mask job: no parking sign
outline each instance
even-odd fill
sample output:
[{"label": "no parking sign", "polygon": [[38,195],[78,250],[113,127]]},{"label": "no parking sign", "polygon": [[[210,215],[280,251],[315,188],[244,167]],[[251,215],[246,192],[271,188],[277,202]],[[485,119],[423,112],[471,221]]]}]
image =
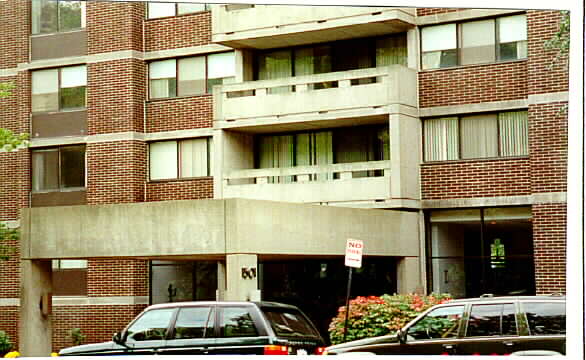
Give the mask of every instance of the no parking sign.
[{"label": "no parking sign", "polygon": [[346,249],[345,256],[345,266],[357,268],[361,267],[363,248],[363,240],[347,239]]}]

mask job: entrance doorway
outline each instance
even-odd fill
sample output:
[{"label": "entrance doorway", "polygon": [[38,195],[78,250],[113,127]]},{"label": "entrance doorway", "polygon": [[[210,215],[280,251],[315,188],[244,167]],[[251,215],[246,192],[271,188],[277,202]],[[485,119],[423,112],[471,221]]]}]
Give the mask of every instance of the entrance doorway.
[{"label": "entrance doorway", "polygon": [[428,245],[430,281],[434,292],[450,293],[454,298],[475,297],[483,294],[506,295],[535,295],[535,276],[533,258],[533,245],[531,211],[530,207],[512,207],[510,208],[493,208],[435,211],[430,212],[428,218]]},{"label": "entrance doorway", "polygon": [[217,261],[160,261],[152,260],[150,268],[150,303],[154,304],[172,302],[200,300],[216,300],[217,278]]}]

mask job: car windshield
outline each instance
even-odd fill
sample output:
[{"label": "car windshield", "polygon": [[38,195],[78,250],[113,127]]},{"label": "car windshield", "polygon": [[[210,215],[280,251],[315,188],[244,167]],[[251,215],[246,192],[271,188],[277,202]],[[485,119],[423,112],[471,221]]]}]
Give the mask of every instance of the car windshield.
[{"label": "car windshield", "polygon": [[301,313],[292,309],[268,308],[263,308],[263,310],[277,336],[296,337],[319,337],[318,333]]}]

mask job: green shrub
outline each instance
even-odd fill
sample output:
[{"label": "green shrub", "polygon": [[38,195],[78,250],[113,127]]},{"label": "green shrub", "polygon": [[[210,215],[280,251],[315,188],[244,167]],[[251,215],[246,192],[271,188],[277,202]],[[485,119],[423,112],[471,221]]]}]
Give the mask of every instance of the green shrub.
[{"label": "green shrub", "polygon": [[75,346],[83,344],[83,343],[85,339],[85,335],[83,335],[81,329],[77,328],[74,328],[69,331],[69,335],[72,341],[73,345],[75,345]]},{"label": "green shrub", "polygon": [[[348,315],[348,325],[346,341],[356,340],[369,337],[385,335],[390,333],[394,333],[405,325],[423,311],[434,305],[439,304],[451,299],[450,295],[444,294],[433,294],[426,296],[415,294],[409,294],[405,295],[389,295],[362,297],[360,296],[350,301],[350,311]],[[337,317],[333,318],[329,326],[330,340],[332,344],[337,344],[344,341],[344,326],[347,307],[343,306],[338,309]]]},{"label": "green shrub", "polygon": [[4,354],[9,352],[12,347],[12,343],[9,337],[5,331],[0,330],[0,356],[4,355]]}]

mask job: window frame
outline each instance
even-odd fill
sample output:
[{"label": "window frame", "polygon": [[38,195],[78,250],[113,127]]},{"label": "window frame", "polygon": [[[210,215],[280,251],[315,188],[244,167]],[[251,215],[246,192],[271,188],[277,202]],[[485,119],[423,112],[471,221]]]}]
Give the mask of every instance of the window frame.
[{"label": "window frame", "polygon": [[[42,114],[55,113],[70,112],[86,110],[87,108],[87,64],[78,64],[74,65],[59,67],[42,69],[38,69],[31,72],[31,87],[30,92],[31,96],[30,111],[33,114]],[[54,109],[42,111],[34,111],[33,108],[34,97],[33,90],[34,83],[33,78],[33,74],[36,72],[47,71],[51,70],[57,70],[57,109]],[[73,68],[76,67],[84,67],[86,76],[84,80],[85,85],[84,86],[84,107],[67,108],[63,109],[62,98],[62,89],[64,89],[62,86],[62,70],[68,68]]]},{"label": "window frame", "polygon": [[[86,189],[87,187],[87,148],[84,144],[72,145],[60,146],[48,148],[32,149],[30,159],[31,163],[31,193],[37,194],[44,193],[66,192],[75,191],[81,191]],[[43,152],[57,152],[58,159],[57,160],[57,178],[58,188],[54,189],[44,189],[34,190],[34,175],[33,155],[37,153],[41,153]],[[79,187],[63,187],[61,169],[62,171],[62,149],[71,147],[83,147],[83,157],[84,161],[83,174],[83,186]]]},{"label": "window frame", "polygon": [[[148,182],[154,183],[159,182],[167,182],[200,179],[211,177],[213,177],[213,166],[212,162],[213,140],[213,136],[204,136],[202,137],[162,140],[149,142],[148,165]],[[181,168],[182,168],[181,144],[183,142],[198,139],[206,139],[207,159],[207,175],[201,176],[181,177],[182,173]],[[151,151],[150,146],[154,143],[161,143],[164,142],[175,142],[176,148],[175,158],[177,162],[177,167],[176,171],[177,177],[169,178],[151,179],[151,166],[152,162],[151,157]]]},{"label": "window frame", "polygon": [[[514,109],[514,110],[480,113],[475,113],[459,115],[447,115],[430,117],[422,119],[424,123],[429,120],[444,118],[457,118],[457,158],[453,159],[437,160],[428,160],[426,157],[426,152],[427,136],[424,124],[422,124],[422,149],[423,153],[422,155],[423,163],[437,163],[461,161],[474,161],[496,159],[525,158],[529,156],[529,144],[527,148],[527,153],[518,155],[503,155],[502,141],[501,136],[503,133],[499,119],[499,115],[505,113],[525,112],[526,114],[527,129],[529,124],[529,118],[528,109]],[[462,154],[462,118],[477,116],[479,115],[495,115],[496,129],[497,155],[493,157],[470,157],[464,158]],[[528,145],[529,134],[527,134],[527,143]]]},{"label": "window frame", "polygon": [[179,13],[179,5],[182,4],[188,4],[190,5],[194,3],[172,3],[175,5],[174,8],[174,15],[161,16],[157,17],[150,17],[150,6],[151,2],[148,2],[145,10],[145,16],[147,21],[150,20],[165,19],[180,16],[184,16],[201,13],[211,11],[211,7],[212,3],[200,3],[204,5],[204,10],[192,11],[194,12]]},{"label": "window frame", "polygon": [[78,0],[80,3],[80,27],[72,29],[65,30],[61,30],[61,25],[60,8],[59,3],[69,1],[71,0],[52,0],[57,4],[56,11],[57,27],[57,31],[33,33],[33,7],[30,8],[30,36],[44,36],[54,34],[58,34],[71,32],[82,31],[86,29],[87,23],[87,19],[86,0]]},{"label": "window frame", "polygon": [[[474,66],[490,64],[494,64],[517,61],[525,61],[528,59],[528,55],[522,58],[512,59],[502,59],[499,49],[501,44],[500,40],[501,38],[499,28],[499,19],[516,16],[523,15],[525,16],[525,26],[527,27],[527,12],[520,12],[500,16],[484,17],[480,18],[468,19],[459,21],[442,23],[426,25],[420,28],[419,55],[419,65],[420,71],[429,71],[455,68],[469,66]],[[453,66],[425,68],[423,66],[423,42],[422,29],[437,26],[446,25],[449,24],[456,24],[456,55],[457,63]],[[477,63],[466,64],[462,64],[462,54],[463,24],[483,20],[492,20],[494,28],[494,61],[485,61]]]},{"label": "window frame", "polygon": [[[209,58],[211,55],[228,53],[236,54],[232,51],[224,51],[222,52],[218,52],[199,55],[191,56],[185,56],[174,58],[169,58],[153,60],[148,63],[149,68],[147,72],[148,78],[148,101],[158,101],[168,99],[172,99],[190,97],[199,96],[212,95],[213,85],[210,89],[209,82]],[[179,59],[197,58],[202,56],[205,60],[204,63],[205,79],[204,77],[205,87],[205,92],[200,93],[180,95],[178,92],[179,88]],[[168,60],[175,60],[175,96],[163,97],[151,97],[151,80],[158,80],[156,79],[151,79],[150,71],[150,67],[152,63],[163,61],[167,61]],[[236,75],[236,68],[234,68],[234,78]]]}]

